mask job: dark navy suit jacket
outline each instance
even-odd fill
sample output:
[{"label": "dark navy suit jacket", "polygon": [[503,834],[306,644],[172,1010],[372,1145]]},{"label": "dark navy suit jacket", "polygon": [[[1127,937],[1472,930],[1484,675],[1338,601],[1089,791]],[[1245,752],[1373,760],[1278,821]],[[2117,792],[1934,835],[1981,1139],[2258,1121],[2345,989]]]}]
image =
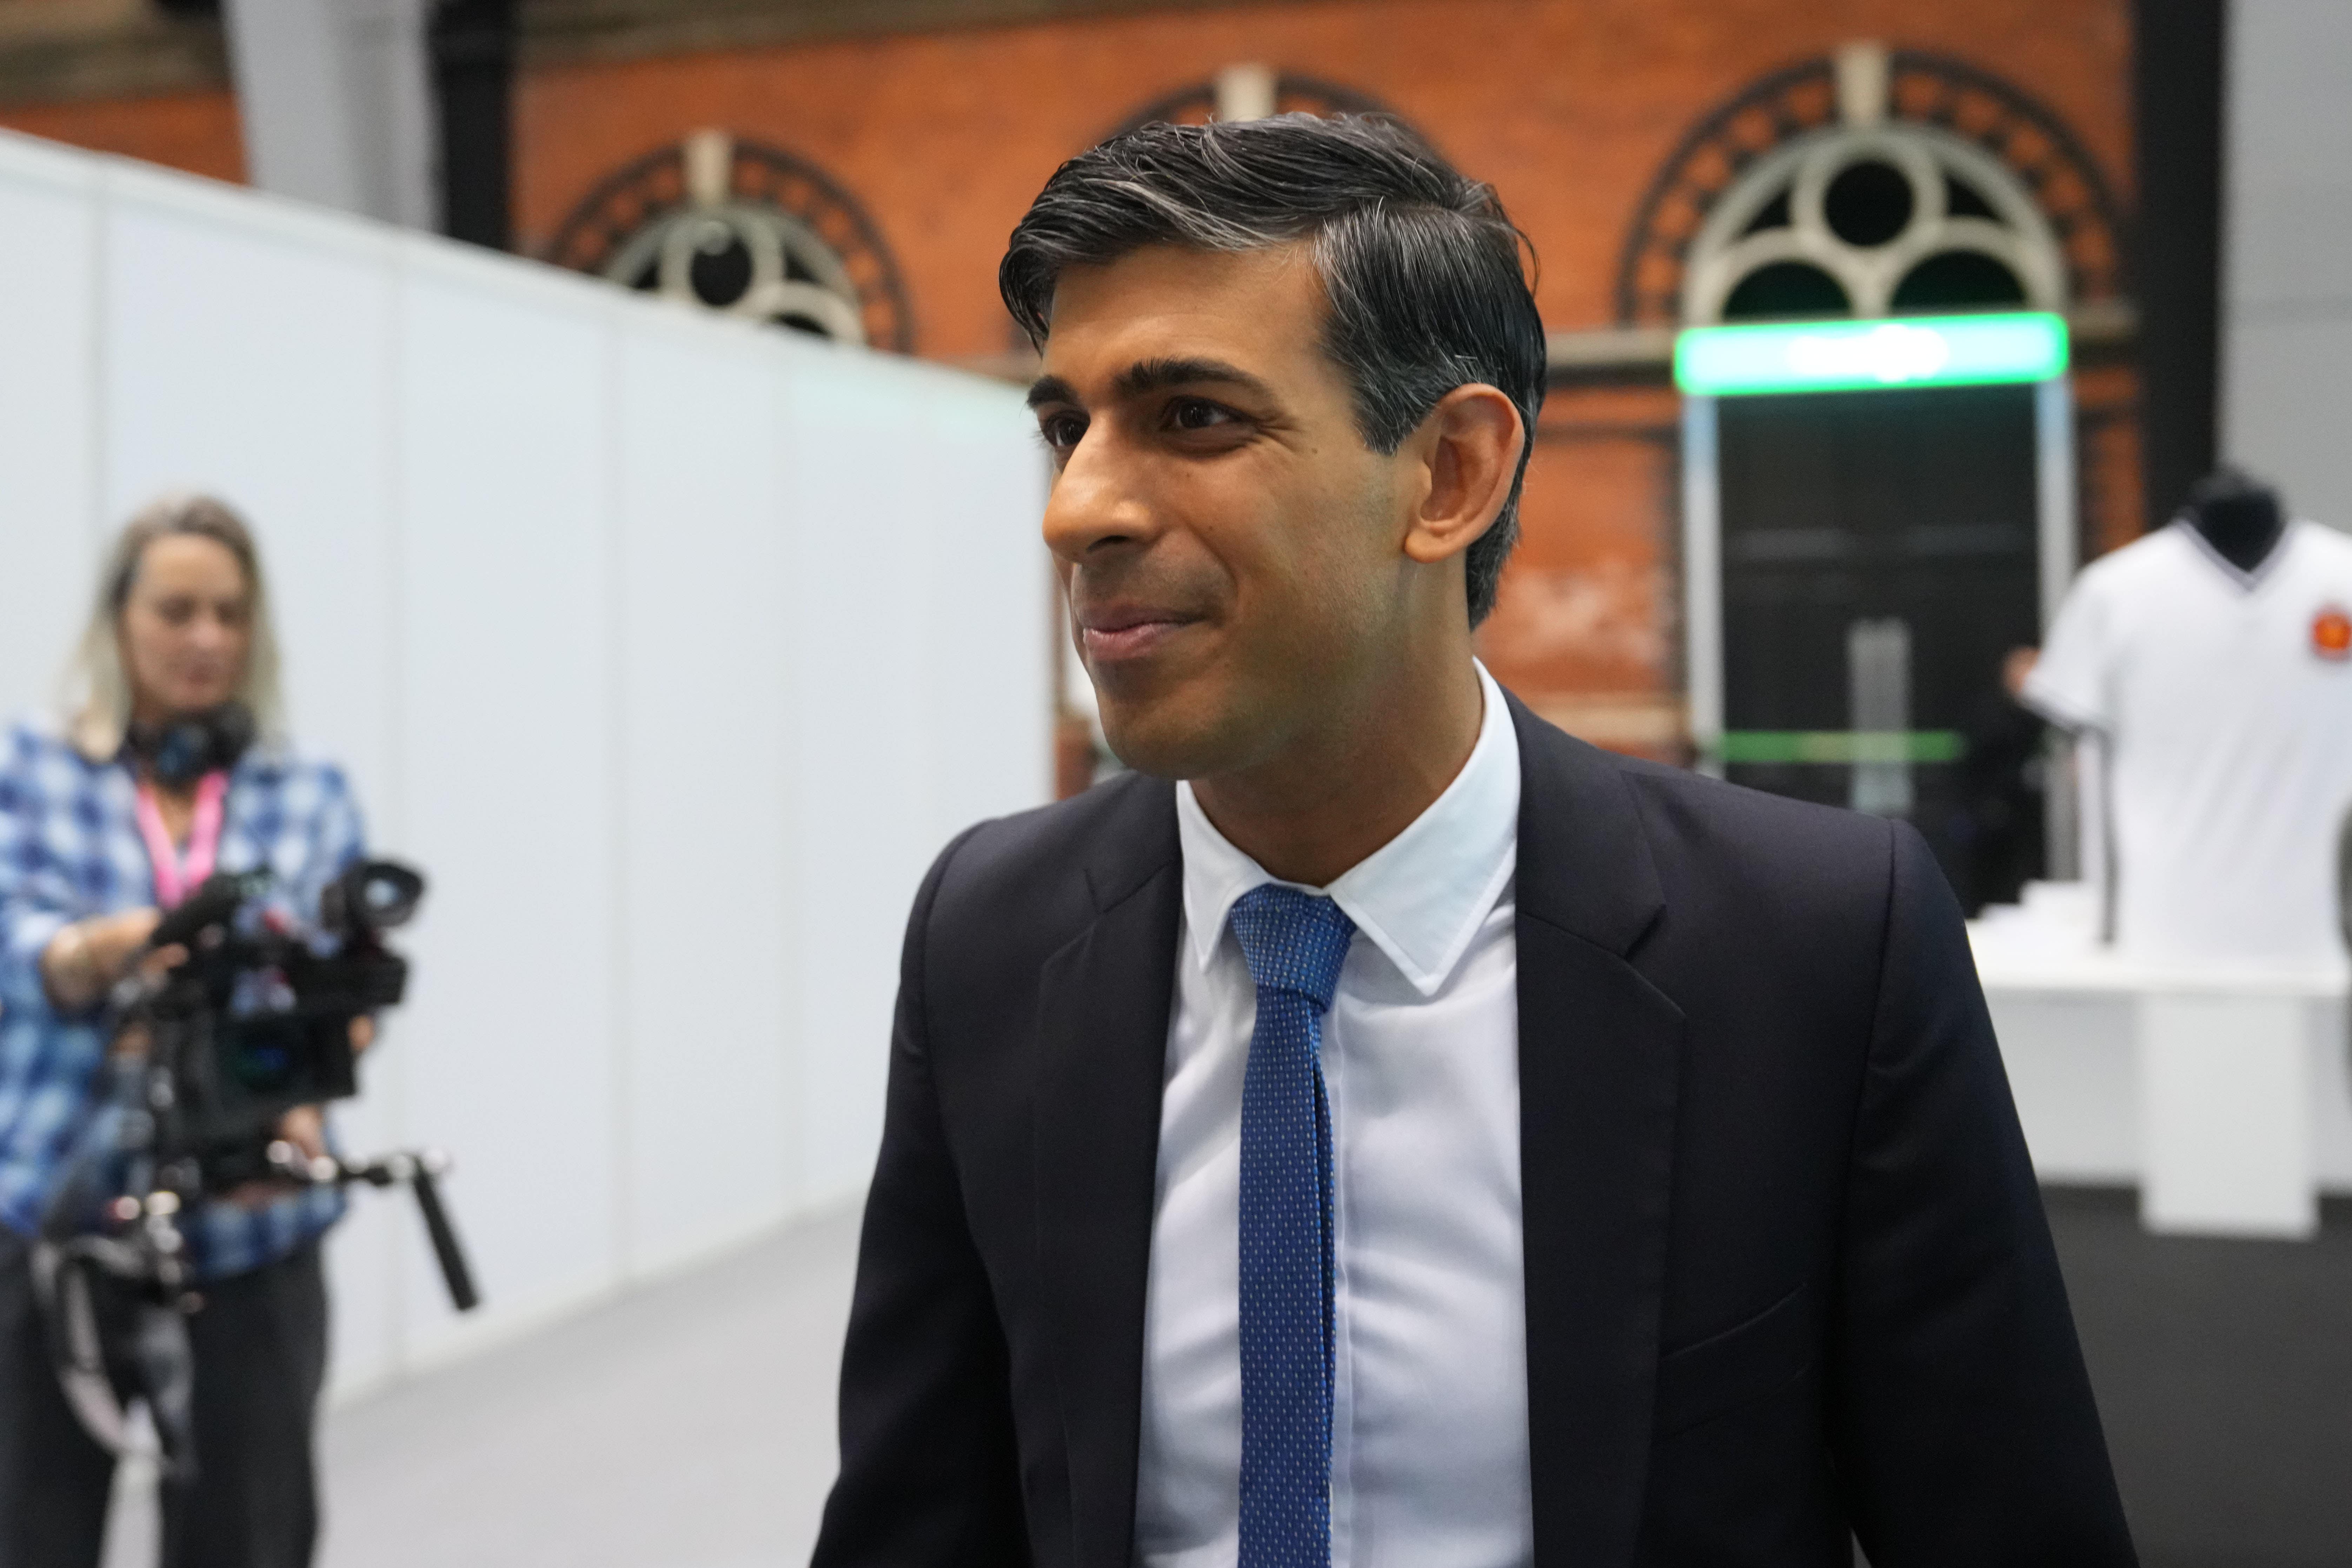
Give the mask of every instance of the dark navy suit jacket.
[{"label": "dark navy suit jacket", "polygon": [[[1848,1567],[1851,1531],[1877,1568],[2105,1568],[2133,1557],[2047,1226],[1956,904],[1931,855],[1909,827],[1781,799],[1594,751],[1512,703],[1524,771],[1516,898],[1533,1534],[1538,1568],[1644,1563]],[[1036,1563],[1041,1568],[1124,1568],[1132,1556],[1147,1266],[1181,880],[1172,785],[1129,776],[1061,805],[972,828],[942,854],[919,892],[906,941],[884,1138],[866,1212],[841,1392],[842,1466],[814,1559],[821,1568]]]}]

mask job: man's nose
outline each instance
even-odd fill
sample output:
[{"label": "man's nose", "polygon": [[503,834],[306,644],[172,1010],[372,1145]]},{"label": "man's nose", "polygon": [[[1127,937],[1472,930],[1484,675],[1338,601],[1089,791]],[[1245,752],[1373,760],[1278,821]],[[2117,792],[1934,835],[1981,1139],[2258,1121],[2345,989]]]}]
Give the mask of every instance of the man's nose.
[{"label": "man's nose", "polygon": [[1118,441],[1104,434],[1090,431],[1074,448],[1054,483],[1044,516],[1044,541],[1057,558],[1076,565],[1106,550],[1147,542],[1159,528],[1133,464]]}]

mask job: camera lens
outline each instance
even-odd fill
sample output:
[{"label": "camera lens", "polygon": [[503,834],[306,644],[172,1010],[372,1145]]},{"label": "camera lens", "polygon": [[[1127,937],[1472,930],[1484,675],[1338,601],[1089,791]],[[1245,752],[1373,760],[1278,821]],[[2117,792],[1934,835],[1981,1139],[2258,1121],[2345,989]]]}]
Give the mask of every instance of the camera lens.
[{"label": "camera lens", "polygon": [[229,1075],[239,1086],[255,1094],[270,1094],[285,1089],[296,1079],[302,1060],[300,1029],[290,1023],[247,1021],[236,1029],[222,1056]]}]

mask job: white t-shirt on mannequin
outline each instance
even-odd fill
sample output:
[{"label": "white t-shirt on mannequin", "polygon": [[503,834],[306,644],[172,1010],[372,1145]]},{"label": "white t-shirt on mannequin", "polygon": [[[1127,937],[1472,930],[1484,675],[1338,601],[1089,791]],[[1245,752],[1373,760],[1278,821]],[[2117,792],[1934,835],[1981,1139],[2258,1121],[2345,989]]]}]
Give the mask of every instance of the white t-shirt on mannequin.
[{"label": "white t-shirt on mannequin", "polygon": [[2324,963],[2341,955],[2334,851],[2352,795],[2352,538],[2296,520],[2253,574],[2239,572],[2186,522],[2176,522],[2089,565],[2071,588],[2023,693],[2028,702],[2064,727],[2096,730],[2104,739],[2116,876],[2117,945],[2140,957]]}]

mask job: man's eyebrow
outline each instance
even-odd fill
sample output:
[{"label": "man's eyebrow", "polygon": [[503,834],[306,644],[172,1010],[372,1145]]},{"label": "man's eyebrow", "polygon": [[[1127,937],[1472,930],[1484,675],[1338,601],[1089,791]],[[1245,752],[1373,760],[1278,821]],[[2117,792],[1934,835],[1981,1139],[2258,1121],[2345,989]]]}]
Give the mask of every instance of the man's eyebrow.
[{"label": "man's eyebrow", "polygon": [[1201,357],[1172,357],[1140,361],[1119,374],[1113,385],[1120,396],[1133,396],[1183,384],[1221,382],[1270,399],[1273,391],[1262,380],[1225,362]]},{"label": "man's eyebrow", "polygon": [[1066,381],[1055,375],[1045,375],[1038,378],[1029,388],[1026,398],[1027,405],[1034,410],[1050,403],[1066,403],[1076,405],[1080,401],[1074,388]]},{"label": "man's eyebrow", "polygon": [[[1271,388],[1259,378],[1226,362],[1202,357],[1165,357],[1137,362],[1120,373],[1112,383],[1115,395],[1131,397],[1180,385],[1223,383],[1270,400],[1274,395]],[[1055,402],[1083,405],[1082,398],[1069,383],[1055,374],[1039,377],[1027,391],[1027,405],[1034,409]]]}]

